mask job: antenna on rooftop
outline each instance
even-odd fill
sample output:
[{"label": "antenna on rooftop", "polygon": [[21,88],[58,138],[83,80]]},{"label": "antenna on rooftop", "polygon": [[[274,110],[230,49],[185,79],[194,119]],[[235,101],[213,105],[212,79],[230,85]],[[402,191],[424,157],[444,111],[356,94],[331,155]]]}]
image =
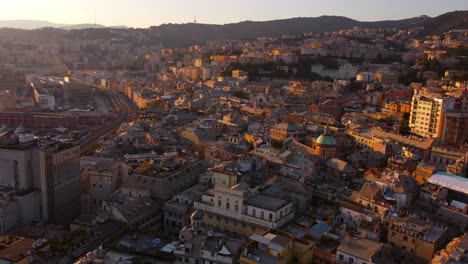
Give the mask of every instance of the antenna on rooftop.
[{"label": "antenna on rooftop", "polygon": [[197,22],[196,15],[194,18],[194,22],[196,25]]}]

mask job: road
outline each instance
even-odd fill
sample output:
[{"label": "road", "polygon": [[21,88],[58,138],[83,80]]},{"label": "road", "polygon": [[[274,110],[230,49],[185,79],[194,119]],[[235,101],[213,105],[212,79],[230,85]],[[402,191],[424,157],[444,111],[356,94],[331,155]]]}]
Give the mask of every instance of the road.
[{"label": "road", "polygon": [[104,124],[86,137],[80,140],[80,148],[81,154],[86,154],[93,150],[96,146],[99,139],[109,136],[116,132],[123,122],[129,122],[134,120],[137,116],[138,109],[129,98],[113,90],[105,89],[108,94],[109,98],[112,102],[114,106],[114,109],[118,115],[118,118]]}]

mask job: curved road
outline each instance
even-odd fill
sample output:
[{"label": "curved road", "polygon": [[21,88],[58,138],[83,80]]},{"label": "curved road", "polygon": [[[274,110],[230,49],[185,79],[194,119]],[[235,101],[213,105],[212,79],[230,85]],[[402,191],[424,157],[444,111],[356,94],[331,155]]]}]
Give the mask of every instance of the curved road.
[{"label": "curved road", "polygon": [[[106,123],[100,127],[98,127],[91,135],[91,133],[86,137],[80,140],[80,150],[81,154],[85,154],[92,150],[96,147],[97,143],[100,138],[106,137],[116,132],[123,122],[129,122],[133,120],[137,117],[137,113],[138,109],[126,96],[119,93],[113,90],[105,89],[107,91],[109,99],[113,102],[114,108],[118,115],[116,119]],[[99,89],[98,86],[94,88]]]}]

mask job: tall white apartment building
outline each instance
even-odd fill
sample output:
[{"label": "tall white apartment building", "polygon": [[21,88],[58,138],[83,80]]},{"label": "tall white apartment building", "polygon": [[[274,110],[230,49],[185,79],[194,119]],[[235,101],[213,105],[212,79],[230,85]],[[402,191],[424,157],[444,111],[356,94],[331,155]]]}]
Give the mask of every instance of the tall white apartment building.
[{"label": "tall white apartment building", "polygon": [[444,117],[446,112],[454,109],[455,98],[451,97],[443,97],[442,95],[438,94],[429,93],[416,89],[412,99],[412,101],[409,125],[412,133],[423,137],[432,138],[441,138],[443,132],[444,122]]}]

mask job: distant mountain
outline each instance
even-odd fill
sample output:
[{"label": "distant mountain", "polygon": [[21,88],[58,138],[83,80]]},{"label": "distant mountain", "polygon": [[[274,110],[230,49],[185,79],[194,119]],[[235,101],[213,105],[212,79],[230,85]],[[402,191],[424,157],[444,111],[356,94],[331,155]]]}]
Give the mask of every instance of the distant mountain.
[{"label": "distant mountain", "polygon": [[71,30],[78,30],[92,28],[105,28],[107,27],[99,24],[77,24],[75,25],[69,25],[60,27],[60,29]]},{"label": "distant mountain", "polygon": [[9,28],[24,29],[28,29],[28,30],[46,27],[52,27],[59,28],[67,25],[65,24],[61,24],[53,23],[48,21],[36,20],[0,20],[0,28]]},{"label": "distant mountain", "polygon": [[124,25],[118,26],[114,26],[108,27],[103,25],[97,24],[75,24],[77,25],[72,25],[60,27],[61,29],[70,30],[77,30],[95,28],[110,28],[121,29],[125,29],[129,27],[125,26],[122,26]]},{"label": "distant mountain", "polygon": [[283,35],[298,35],[307,32],[321,33],[324,32],[336,31],[342,29],[350,29],[354,26],[360,26],[368,28],[403,28],[422,23],[425,17],[418,17],[406,19],[370,22],[363,22],[340,16],[320,16],[322,17],[299,18],[294,18],[259,22],[247,21],[237,23],[221,25],[199,24],[192,23],[184,24],[166,24],[150,27],[149,31],[154,34],[160,37],[164,44],[173,45],[177,43],[185,45],[189,45],[189,43],[201,43],[210,39],[253,39],[260,36],[266,36],[279,37]]},{"label": "distant mountain", "polygon": [[[107,28],[106,26],[98,24],[75,24],[77,25],[60,24],[47,21],[37,20],[0,20],[0,28],[8,28],[23,29],[30,30],[48,27],[57,28],[68,30],[76,29],[99,28]],[[128,28],[125,26],[112,26],[111,28]]]},{"label": "distant mountain", "polygon": [[468,11],[455,11],[453,12],[449,12],[433,18],[426,19],[419,24],[424,27],[424,33],[428,35],[440,34],[448,31],[452,29],[468,29]]},{"label": "distant mountain", "polygon": [[221,25],[199,24],[192,23],[184,24],[166,24],[150,27],[148,32],[158,37],[160,41],[167,46],[184,46],[203,43],[207,40],[214,39],[253,39],[260,36],[266,36],[279,37],[283,35],[298,35],[308,32],[318,33],[334,31],[345,29],[350,29],[354,26],[360,26],[364,28],[393,28],[402,29],[417,26],[423,26],[427,27],[426,33],[429,34],[442,31],[443,32],[455,28],[466,27],[468,19],[468,11],[454,11],[434,18],[423,16],[405,19],[368,22],[356,20],[341,16],[326,16],[303,18],[295,18],[258,22],[250,21]]},{"label": "distant mountain", "polygon": [[38,38],[47,38],[57,36],[68,38],[97,39],[116,38],[120,37],[119,30],[138,33],[145,36],[146,45],[161,43],[167,47],[185,47],[196,44],[205,44],[207,40],[226,39],[254,39],[261,36],[280,37],[284,35],[301,35],[307,32],[318,33],[350,29],[354,26],[360,26],[364,28],[388,28],[405,29],[417,26],[424,26],[424,35],[437,34],[456,28],[468,28],[468,11],[455,11],[432,18],[427,16],[421,16],[407,19],[365,22],[341,16],[304,17],[266,21],[247,21],[222,25],[190,23],[184,24],[164,24],[146,29],[135,29],[122,26],[116,27],[108,27],[92,24],[68,25],[60,25],[42,21],[0,21],[0,28],[5,26],[16,28],[49,27],[30,31],[24,31],[16,29],[0,29],[0,36],[13,36],[26,39],[32,35]]}]

